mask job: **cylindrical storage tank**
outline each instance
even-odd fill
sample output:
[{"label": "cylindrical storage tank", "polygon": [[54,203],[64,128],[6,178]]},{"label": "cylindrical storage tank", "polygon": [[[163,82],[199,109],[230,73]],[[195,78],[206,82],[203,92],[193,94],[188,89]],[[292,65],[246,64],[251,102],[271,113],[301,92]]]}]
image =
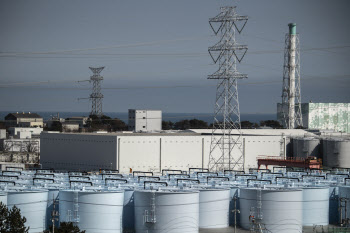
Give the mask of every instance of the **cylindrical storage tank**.
[{"label": "cylindrical storage tank", "polygon": [[0,202],[1,202],[6,205],[7,205],[7,194],[3,192],[0,192]]},{"label": "cylindrical storage tank", "polygon": [[298,157],[302,158],[313,157],[321,158],[320,149],[320,139],[313,137],[300,137],[296,138],[293,138],[293,153],[294,153],[293,157]]},{"label": "cylindrical storage tank", "polygon": [[324,159],[323,164],[324,166],[332,168],[333,167],[350,168],[350,156],[349,158],[350,150],[350,140],[341,138],[334,138],[330,139],[323,139],[323,154]]},{"label": "cylindrical storage tank", "polygon": [[[342,206],[343,206],[341,209],[341,213],[342,219],[349,218],[350,214],[350,200],[349,202],[350,196],[350,186],[340,186],[339,189],[339,198],[341,198],[339,201]],[[339,219],[339,224],[340,222],[340,217]],[[345,210],[346,208],[346,212],[345,214]]]},{"label": "cylindrical storage tank", "polygon": [[29,233],[40,233],[44,231],[46,220],[46,211],[48,199],[48,190],[26,190],[18,191],[12,190],[8,192],[8,197],[7,201],[8,205],[8,208],[12,208],[14,205],[19,208],[22,216],[26,218],[25,226],[29,227]]},{"label": "cylindrical storage tank", "polygon": [[[59,189],[57,188],[49,188],[48,193],[48,199],[46,213],[46,229],[49,229],[52,225],[52,211],[59,211]],[[55,221],[55,227],[58,227],[58,223],[59,222]]]},{"label": "cylindrical storage tank", "polygon": [[[234,226],[234,225],[239,223],[239,220],[240,214],[238,213],[235,214],[234,209],[235,211],[235,206],[239,211],[240,207],[239,202],[240,192],[240,188],[238,187],[231,187],[230,192],[230,197],[229,214],[229,224],[230,226]],[[236,221],[235,219],[236,216]],[[236,201],[235,199],[236,197]]]},{"label": "cylindrical storage tank", "polygon": [[133,231],[134,229],[134,188],[130,187],[131,188],[125,188],[127,187],[123,188],[124,192],[124,199],[123,206],[124,204],[123,211],[123,219],[122,217],[123,225],[123,229],[127,231]]},{"label": "cylindrical storage tank", "polygon": [[329,189],[329,223],[332,224],[337,225],[339,222],[339,187],[337,186],[330,186]]},{"label": "cylindrical storage tank", "polygon": [[231,189],[217,189],[211,188],[209,189],[200,189],[199,198],[199,228],[225,228],[229,226],[229,215],[230,199],[230,195]]},{"label": "cylindrical storage tank", "polygon": [[[263,222],[269,232],[276,233],[298,233],[302,232],[303,206],[303,193],[301,189],[278,189],[270,188],[268,189],[261,189],[261,197],[262,205],[261,210],[263,217]],[[250,218],[251,214],[251,208],[254,207],[256,212],[258,192],[257,188],[242,188],[240,191],[240,226],[248,231],[251,226]]]},{"label": "cylindrical storage tank", "polygon": [[199,191],[175,190],[170,191],[162,190],[158,191],[150,190],[135,190],[134,195],[135,217],[135,229],[136,233],[142,233],[146,232],[151,233],[177,232],[198,233],[199,215]]},{"label": "cylindrical storage tank", "polygon": [[329,187],[303,187],[303,226],[324,225],[329,225]]},{"label": "cylindrical storage tank", "polygon": [[112,233],[122,232],[122,223],[121,225],[122,217],[124,195],[123,191],[101,191],[97,192],[93,190],[61,190],[59,193],[60,217],[59,215],[60,222],[67,222],[71,221],[76,223],[80,230],[84,230],[88,233]]}]

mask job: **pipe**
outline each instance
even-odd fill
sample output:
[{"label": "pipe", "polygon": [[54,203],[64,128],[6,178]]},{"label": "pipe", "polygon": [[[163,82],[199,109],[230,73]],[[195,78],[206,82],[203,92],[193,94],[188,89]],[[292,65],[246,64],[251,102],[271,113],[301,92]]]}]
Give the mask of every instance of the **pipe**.
[{"label": "pipe", "polygon": [[235,180],[237,180],[237,177],[255,177],[257,180],[257,175],[248,174],[244,174],[240,175],[239,174],[235,174]]},{"label": "pipe", "polygon": [[51,173],[56,171],[52,168],[50,169],[36,169],[36,173],[35,174],[41,173],[39,172],[41,171],[50,171]]},{"label": "pipe", "polygon": [[10,171],[7,169],[11,168],[9,169],[21,169],[22,172],[23,170],[23,168],[21,167],[6,167],[6,171]]},{"label": "pipe", "polygon": [[15,176],[5,175],[0,175],[0,177],[4,177],[13,178],[18,178],[16,180],[20,179],[19,178],[19,176]]},{"label": "pipe", "polygon": [[350,176],[347,174],[338,174],[326,173],[326,179],[328,179],[328,175],[337,176],[347,176],[348,179]]},{"label": "pipe", "polygon": [[135,172],[137,174],[151,174],[151,176],[153,176],[153,172],[149,172],[137,171],[133,171],[133,178],[135,176]]},{"label": "pipe", "polygon": [[91,180],[91,178],[86,176],[69,176],[69,180],[72,178],[81,178],[89,180]]},{"label": "pipe", "polygon": [[144,181],[144,189],[146,189],[146,183],[152,184],[150,183],[166,184],[164,185],[168,186],[168,183],[167,182],[153,181]]},{"label": "pipe", "polygon": [[268,183],[272,184],[272,181],[271,180],[257,179],[248,179],[247,182],[247,188],[249,185],[249,181],[255,181],[266,182],[270,182]]},{"label": "pipe", "polygon": [[81,173],[83,175],[87,175],[89,174],[85,171],[68,171],[68,175],[79,173]]},{"label": "pipe", "polygon": [[325,176],[313,175],[302,175],[302,179],[303,181],[305,176],[310,177],[322,177],[325,181]]},{"label": "pipe", "polygon": [[189,174],[191,174],[191,170],[197,170],[204,171],[208,171],[209,173],[209,169],[207,168],[189,168]]},{"label": "pipe", "polygon": [[178,187],[178,182],[181,181],[194,181],[198,183],[199,185],[200,183],[201,182],[197,179],[177,179],[177,185]]},{"label": "pipe", "polygon": [[282,169],[280,168],[285,169],[286,169],[286,173],[287,172],[289,168],[290,170],[294,171],[294,168],[290,167],[282,167],[278,166],[280,167],[273,167],[273,174],[275,172],[275,168],[278,169]]},{"label": "pipe", "polygon": [[16,185],[15,181],[10,181],[0,180],[0,183],[10,183],[14,184],[14,187]]},{"label": "pipe", "polygon": [[271,175],[279,175],[284,176],[283,173],[264,173],[263,172],[262,177],[264,177],[264,174]]},{"label": "pipe", "polygon": [[198,179],[198,175],[201,174],[216,174],[217,177],[218,175],[218,173],[216,172],[197,172],[196,175],[197,173],[197,177]]},{"label": "pipe", "polygon": [[18,171],[2,171],[2,175],[6,174],[4,173],[9,173],[13,174],[14,173],[18,174],[19,176],[22,175],[22,172]]},{"label": "pipe", "polygon": [[266,173],[271,173],[271,170],[269,169],[263,169],[253,168],[249,168],[249,173],[252,171],[259,171],[257,172],[262,171],[266,171]]},{"label": "pipe", "polygon": [[160,177],[154,176],[138,176],[138,184],[140,182],[140,178],[145,178],[158,179],[156,180],[160,181]]},{"label": "pipe", "polygon": [[123,178],[123,175],[121,174],[101,174],[102,176],[102,181],[104,178],[104,176],[116,176],[122,178]]},{"label": "pipe", "polygon": [[42,178],[33,178],[33,186],[35,182],[35,180],[47,180],[52,181],[53,184],[55,180],[54,179]]},{"label": "pipe", "polygon": [[36,173],[34,174],[35,178],[37,176],[48,176],[55,177],[55,174],[51,173]]},{"label": "pipe", "polygon": [[124,181],[124,183],[128,183],[128,180],[124,179],[110,178],[106,178],[105,181],[105,186],[107,186],[107,181],[109,180],[120,181]]},{"label": "pipe", "polygon": [[300,181],[300,179],[295,177],[276,177],[275,179],[277,183],[278,178],[279,179],[283,179],[294,180],[298,180],[299,183]]},{"label": "pipe", "polygon": [[82,181],[69,181],[70,185],[70,189],[71,188],[71,184],[74,183],[83,183],[90,184],[90,186],[93,186],[93,183],[92,182]]},{"label": "pipe", "polygon": [[211,179],[227,179],[225,180],[229,181],[229,177],[221,176],[207,176],[207,184],[210,178]]},{"label": "pipe", "polygon": [[245,174],[245,171],[239,170],[224,170],[224,176],[226,173],[227,172],[231,173],[232,172]]},{"label": "pipe", "polygon": [[169,176],[169,182],[171,180],[171,176],[180,176],[188,178],[190,178],[190,175],[186,174],[171,174],[167,175]]},{"label": "pipe", "polygon": [[163,169],[162,172],[162,176],[164,176],[164,172],[168,171],[175,172],[180,172],[180,174],[182,174],[182,170],[175,170],[167,169]]}]

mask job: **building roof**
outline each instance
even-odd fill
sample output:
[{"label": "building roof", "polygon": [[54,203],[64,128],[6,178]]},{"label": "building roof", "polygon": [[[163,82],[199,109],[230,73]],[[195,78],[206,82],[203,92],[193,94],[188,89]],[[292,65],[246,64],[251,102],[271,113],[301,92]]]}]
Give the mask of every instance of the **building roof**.
[{"label": "building roof", "polygon": [[42,118],[41,116],[36,113],[29,113],[31,112],[26,113],[24,112],[20,113],[16,112],[18,113],[9,113],[5,118],[5,119],[12,116],[12,117],[19,118]]}]

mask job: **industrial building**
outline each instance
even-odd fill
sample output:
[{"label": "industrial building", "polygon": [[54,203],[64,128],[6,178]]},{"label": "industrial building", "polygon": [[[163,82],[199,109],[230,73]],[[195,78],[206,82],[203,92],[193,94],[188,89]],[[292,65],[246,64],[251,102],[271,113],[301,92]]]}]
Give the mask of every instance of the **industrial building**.
[{"label": "industrial building", "polygon": [[[204,129],[202,130],[194,130],[180,131],[176,133],[163,132],[159,133],[51,133],[43,132],[41,135],[41,162],[44,168],[51,168],[67,170],[97,170],[101,168],[106,169],[116,169],[122,172],[129,172],[130,170],[157,171],[164,169],[173,169],[186,170],[192,167],[208,168],[209,156],[211,140],[211,129]],[[264,129],[248,130],[242,130],[244,158],[244,166],[245,170],[257,167],[257,158],[260,156],[286,156],[289,137],[296,136],[302,137],[306,134],[313,135],[313,134],[301,129],[287,130],[274,130]],[[234,138],[240,135],[233,135]],[[232,153],[237,153],[234,149]],[[219,151],[217,156],[221,156]]]},{"label": "industrial building", "polygon": [[129,109],[128,114],[128,129],[135,132],[142,132],[161,131],[162,129],[162,112],[159,110],[147,110]]},{"label": "industrial building", "polygon": [[39,137],[41,132],[43,131],[43,128],[24,127],[23,127],[10,127],[8,130],[8,135],[9,137],[18,138],[26,138]]},{"label": "industrial building", "polygon": [[[328,130],[345,133],[350,133],[350,103],[302,103],[302,111],[303,127],[307,129]],[[277,118],[283,125],[282,104],[278,103],[277,106]]]},{"label": "industrial building", "polygon": [[39,115],[35,113],[28,112],[28,113],[23,112],[21,113],[18,112],[14,113],[10,113],[6,116],[5,117],[5,125],[8,127],[43,127],[43,118]]}]

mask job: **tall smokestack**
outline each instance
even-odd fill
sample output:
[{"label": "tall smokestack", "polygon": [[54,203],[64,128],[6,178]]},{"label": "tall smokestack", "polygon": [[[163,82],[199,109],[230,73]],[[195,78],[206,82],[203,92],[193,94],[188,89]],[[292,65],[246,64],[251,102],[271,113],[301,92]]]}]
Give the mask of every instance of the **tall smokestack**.
[{"label": "tall smokestack", "polygon": [[295,83],[296,63],[296,25],[295,23],[292,23],[288,24],[289,28],[289,40],[290,48],[288,60],[289,60],[289,115],[289,127],[287,128],[291,129],[295,128]]},{"label": "tall smokestack", "polygon": [[302,126],[301,97],[300,70],[300,62],[299,41],[299,37],[296,31],[296,23],[289,23],[289,31],[286,35],[285,40],[285,46],[283,72],[282,100],[282,104],[278,108],[279,115],[279,119],[283,126],[288,129],[293,129]]}]

